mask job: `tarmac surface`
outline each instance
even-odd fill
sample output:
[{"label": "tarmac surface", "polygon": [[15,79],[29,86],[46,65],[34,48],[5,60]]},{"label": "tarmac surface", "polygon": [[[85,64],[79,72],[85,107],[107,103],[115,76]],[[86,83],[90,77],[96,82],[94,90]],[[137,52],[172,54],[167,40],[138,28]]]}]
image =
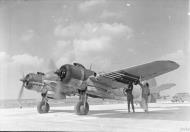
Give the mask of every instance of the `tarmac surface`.
[{"label": "tarmac surface", "polygon": [[36,107],[30,108],[21,108],[23,109],[15,108],[6,108],[0,109],[0,130],[3,131],[64,131],[103,131],[116,132],[120,131],[139,132],[190,132],[190,104],[188,103],[179,104],[161,103],[154,104],[149,104],[149,113],[144,113],[142,109],[136,106],[136,113],[128,113],[126,104],[97,105],[90,105],[90,110],[88,115],[82,116],[76,115],[74,110],[74,106],[56,107],[51,107],[50,112],[45,114],[41,114],[37,113]]}]

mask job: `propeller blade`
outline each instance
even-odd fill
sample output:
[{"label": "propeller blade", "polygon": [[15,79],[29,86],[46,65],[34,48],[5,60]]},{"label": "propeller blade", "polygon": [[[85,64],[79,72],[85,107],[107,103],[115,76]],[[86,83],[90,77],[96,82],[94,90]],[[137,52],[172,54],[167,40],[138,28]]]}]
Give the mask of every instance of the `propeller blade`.
[{"label": "propeller blade", "polygon": [[21,102],[20,104],[21,99],[24,89],[24,81],[23,84],[20,90],[19,95],[17,101],[18,99],[18,103],[20,107],[21,109],[22,107]]},{"label": "propeller blade", "polygon": [[61,81],[57,81],[57,83],[55,93],[55,98],[57,99],[61,99],[65,98],[65,95],[62,91],[63,86],[64,87],[63,83]]},{"label": "propeller blade", "polygon": [[51,71],[53,71],[57,69],[57,67],[54,60],[52,59],[49,60],[48,69]]},{"label": "propeller blade", "polygon": [[92,70],[92,64],[90,64],[90,70]]}]

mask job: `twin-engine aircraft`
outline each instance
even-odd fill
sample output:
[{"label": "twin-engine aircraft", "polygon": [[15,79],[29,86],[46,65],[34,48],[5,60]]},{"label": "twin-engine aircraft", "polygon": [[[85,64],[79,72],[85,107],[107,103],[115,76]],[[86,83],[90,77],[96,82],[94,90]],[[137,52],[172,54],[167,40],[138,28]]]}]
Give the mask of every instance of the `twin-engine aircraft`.
[{"label": "twin-engine aircraft", "polygon": [[[50,107],[48,103],[48,99],[64,99],[68,96],[77,95],[79,96],[79,100],[75,107],[76,114],[80,115],[84,115],[88,114],[89,110],[88,97],[96,98],[109,99],[120,99],[126,95],[123,91],[127,88],[129,83],[133,83],[134,85],[138,85],[144,81],[149,80],[158,76],[174,70],[180,66],[175,62],[171,61],[167,60],[168,61],[156,61],[149,63],[120,70],[102,74],[98,74],[90,69],[87,69],[82,65],[78,63],[68,64],[61,66],[58,70],[44,74],[45,73],[38,72],[37,74],[31,73],[28,74],[20,80],[23,82],[19,95],[18,100],[20,100],[24,89],[24,87],[29,90],[33,90],[41,93],[42,99],[37,106],[38,113],[48,113]],[[137,91],[133,98],[139,97],[141,93]],[[133,94],[135,90],[135,86],[133,90]]]}]

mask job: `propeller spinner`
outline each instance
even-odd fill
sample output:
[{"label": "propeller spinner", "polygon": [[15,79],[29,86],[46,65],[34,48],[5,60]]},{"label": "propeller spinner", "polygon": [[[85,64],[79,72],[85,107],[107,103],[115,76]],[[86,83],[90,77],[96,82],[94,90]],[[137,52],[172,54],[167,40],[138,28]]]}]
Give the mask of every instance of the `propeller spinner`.
[{"label": "propeller spinner", "polygon": [[65,66],[63,66],[54,73],[57,74],[60,78],[62,81],[66,76],[67,71]]}]

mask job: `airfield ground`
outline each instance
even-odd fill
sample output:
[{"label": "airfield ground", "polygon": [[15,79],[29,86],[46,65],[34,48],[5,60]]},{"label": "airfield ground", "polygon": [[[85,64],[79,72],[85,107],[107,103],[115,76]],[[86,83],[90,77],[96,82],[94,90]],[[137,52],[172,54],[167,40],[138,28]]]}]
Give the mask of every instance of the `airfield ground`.
[{"label": "airfield ground", "polygon": [[190,104],[188,103],[179,104],[163,103],[157,103],[155,104],[149,104],[150,108],[149,109],[149,113],[144,113],[143,110],[136,106],[136,113],[127,113],[127,108],[126,104],[97,105],[90,105],[90,111],[88,115],[84,116],[79,116],[74,113],[74,106],[56,107],[51,107],[50,113],[44,114],[38,114],[35,107],[18,109],[20,108],[4,108],[0,109],[0,130],[3,131],[13,131],[11,130],[18,131],[20,130],[25,131],[34,131],[38,130],[43,131],[106,131],[113,132],[117,131],[142,132],[190,132]]}]

